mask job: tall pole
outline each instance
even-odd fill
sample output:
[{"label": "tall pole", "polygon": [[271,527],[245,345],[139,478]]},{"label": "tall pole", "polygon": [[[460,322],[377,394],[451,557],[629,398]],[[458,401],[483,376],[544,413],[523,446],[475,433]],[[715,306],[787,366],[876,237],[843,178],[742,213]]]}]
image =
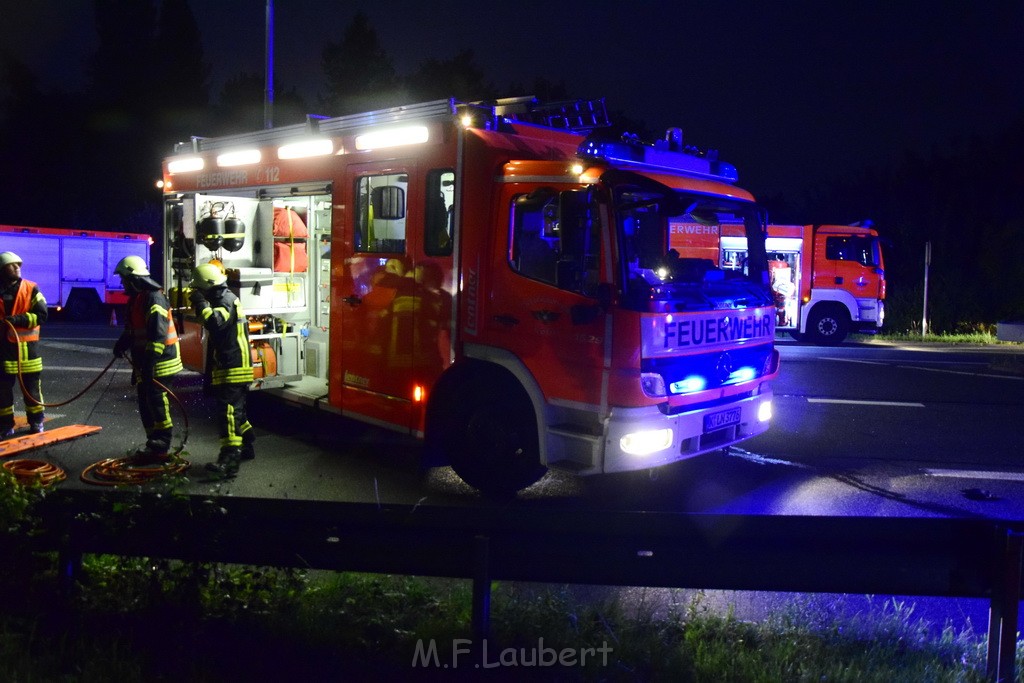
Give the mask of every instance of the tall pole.
[{"label": "tall pole", "polygon": [[274,92],[273,83],[274,77],[273,73],[274,21],[273,0],[266,0],[266,38],[265,49],[266,57],[265,80],[264,119],[264,128],[269,129],[273,127],[273,114]]},{"label": "tall pole", "polygon": [[923,309],[921,330],[923,339],[928,331],[928,320],[927,316],[928,302],[928,288],[929,270],[931,259],[931,242],[927,240],[925,247],[924,291]]}]

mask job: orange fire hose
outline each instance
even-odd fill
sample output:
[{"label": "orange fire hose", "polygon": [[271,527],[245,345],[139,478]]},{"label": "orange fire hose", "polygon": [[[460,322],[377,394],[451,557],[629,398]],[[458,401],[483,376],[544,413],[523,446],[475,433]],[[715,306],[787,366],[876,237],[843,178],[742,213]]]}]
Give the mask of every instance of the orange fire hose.
[{"label": "orange fire hose", "polygon": [[[165,464],[153,466],[132,466],[131,457],[109,458],[86,467],[79,477],[83,482],[101,485],[136,484],[170,473],[182,474],[189,469],[191,463],[178,457],[186,445],[189,434],[188,413],[179,397],[168,387],[154,379],[153,382],[170,396],[180,409],[184,421],[182,441]],[[61,468],[38,461],[19,460],[4,464],[4,468],[11,472],[23,482],[30,482],[39,479],[47,485],[66,478]],[[83,390],[68,400],[57,403],[45,403],[34,398],[25,384],[22,371],[21,352],[17,354],[18,377],[24,398],[33,404],[48,408],[66,405],[78,399],[94,386],[119,358],[114,357]],[[9,320],[4,321],[17,340],[17,330]],[[135,363],[128,359],[134,369]],[[54,473],[50,468],[60,470]]]}]

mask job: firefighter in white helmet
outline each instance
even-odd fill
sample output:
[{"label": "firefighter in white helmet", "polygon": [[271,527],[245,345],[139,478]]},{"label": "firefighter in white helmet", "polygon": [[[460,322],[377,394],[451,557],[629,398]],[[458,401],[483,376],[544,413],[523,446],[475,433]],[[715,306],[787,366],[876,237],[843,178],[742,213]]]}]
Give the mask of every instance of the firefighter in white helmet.
[{"label": "firefighter in white helmet", "polygon": [[14,386],[19,383],[19,356],[22,390],[30,434],[44,432],[44,409],[41,388],[42,360],[37,349],[41,324],[46,323],[48,312],[47,304],[36,283],[21,277],[22,259],[15,253],[7,251],[0,253],[0,318],[3,329],[0,334],[0,439],[14,436]]},{"label": "firefighter in white helmet", "polygon": [[248,336],[248,323],[239,299],[228,288],[225,272],[218,264],[206,263],[195,267],[191,288],[190,300],[196,314],[208,332],[206,369],[207,379],[220,409],[220,449],[217,461],[206,465],[208,471],[226,477],[236,476],[241,461],[254,458],[255,433],[247,418],[246,402],[249,386],[254,379]]},{"label": "firefighter in white helmet", "polygon": [[183,369],[175,326],[170,310],[170,305],[159,284],[152,279],[145,261],[140,257],[132,255],[120,260],[114,269],[129,297],[125,328],[113,349],[114,356],[123,357],[129,354],[134,370],[139,412],[147,437],[145,446],[137,450],[131,459],[135,464],[145,465],[162,464],[168,460],[173,427],[167,391],[163,384]]}]

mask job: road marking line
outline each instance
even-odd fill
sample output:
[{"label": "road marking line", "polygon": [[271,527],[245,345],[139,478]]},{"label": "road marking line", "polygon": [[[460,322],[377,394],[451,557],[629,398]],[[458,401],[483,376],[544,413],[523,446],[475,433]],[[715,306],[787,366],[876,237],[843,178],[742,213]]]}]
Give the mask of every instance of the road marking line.
[{"label": "road marking line", "polygon": [[928,476],[971,479],[985,479],[1015,481],[1024,481],[1024,473],[1018,472],[985,471],[975,470],[930,469],[924,469],[923,472]]},{"label": "road marking line", "polygon": [[913,402],[882,401],[866,400],[829,399],[828,398],[806,398],[809,403],[830,403],[841,404],[864,405],[888,406],[909,407],[925,407],[923,403]]},{"label": "road marking line", "polygon": [[[1014,375],[973,372],[940,368],[935,368],[923,367],[915,365],[896,364],[894,367],[905,369],[928,371],[982,377],[1003,379],[1024,380],[1024,376]],[[875,361],[856,359],[852,359],[829,357],[823,357],[822,360],[878,365],[892,365],[892,362]],[[975,362],[943,361],[920,361],[924,363],[940,364],[938,363],[969,365],[981,365],[981,363]]]},{"label": "road marking line", "polygon": [[[57,371],[55,370],[74,372],[98,372],[104,369],[100,367],[67,366],[58,366],[46,365],[44,367],[44,371]],[[126,373],[131,372],[131,368],[111,368],[107,372]]]},{"label": "road marking line", "polygon": [[1024,380],[1023,376],[1008,375],[985,373],[950,370],[939,368],[929,368],[913,366],[900,365],[895,367],[907,369],[913,369],[925,371],[940,372],[951,374],[966,375],[980,377],[1019,380]]}]

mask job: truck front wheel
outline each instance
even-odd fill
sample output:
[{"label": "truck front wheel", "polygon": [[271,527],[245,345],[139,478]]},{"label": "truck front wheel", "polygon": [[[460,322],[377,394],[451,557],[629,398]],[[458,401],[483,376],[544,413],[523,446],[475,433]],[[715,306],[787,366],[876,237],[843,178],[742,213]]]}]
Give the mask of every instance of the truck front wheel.
[{"label": "truck front wheel", "polygon": [[807,327],[807,336],[811,342],[821,345],[836,345],[841,343],[847,336],[850,326],[850,318],[844,309],[838,306],[831,305],[823,306],[819,305],[812,312]]},{"label": "truck front wheel", "polygon": [[448,440],[448,453],[453,469],[465,482],[489,496],[511,495],[539,480],[547,470],[539,461],[539,441],[533,407],[525,393],[517,386],[485,385],[477,380],[471,388],[460,395],[458,408],[450,425],[451,431]]}]

